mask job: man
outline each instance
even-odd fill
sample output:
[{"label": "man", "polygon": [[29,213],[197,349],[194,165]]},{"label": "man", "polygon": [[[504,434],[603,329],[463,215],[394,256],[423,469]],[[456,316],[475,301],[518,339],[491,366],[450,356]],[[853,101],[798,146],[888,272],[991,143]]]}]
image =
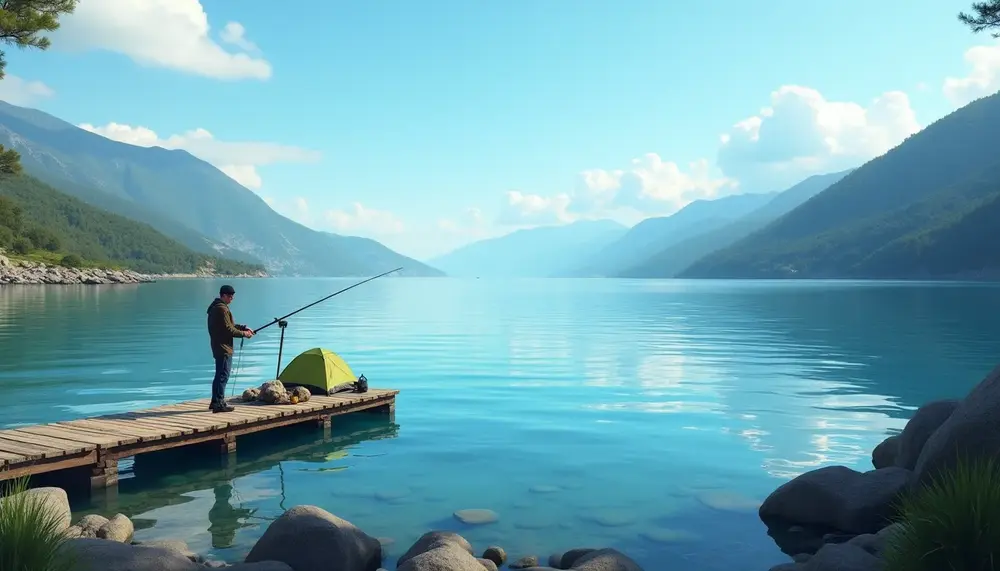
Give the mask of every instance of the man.
[{"label": "man", "polygon": [[231,368],[233,349],[233,341],[235,337],[248,338],[253,337],[254,331],[242,325],[235,325],[228,305],[234,300],[235,290],[231,285],[224,285],[220,288],[219,295],[210,305],[207,311],[208,316],[207,321],[211,347],[215,363],[215,374],[212,385],[212,393],[210,409],[214,413],[225,412],[232,412],[234,408],[226,403],[225,396],[225,391]]}]

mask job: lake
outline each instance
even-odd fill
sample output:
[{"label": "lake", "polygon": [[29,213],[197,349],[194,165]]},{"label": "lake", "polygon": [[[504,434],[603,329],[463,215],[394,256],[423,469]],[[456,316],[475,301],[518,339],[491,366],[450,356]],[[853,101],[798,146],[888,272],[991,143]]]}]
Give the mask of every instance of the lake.
[{"label": "lake", "polygon": [[[400,389],[394,421],[368,414],[336,419],[331,435],[307,426],[241,440],[235,462],[191,453],[123,465],[118,495],[74,499],[74,511],[124,512],[137,523],[136,540],[177,538],[214,559],[239,561],[273,519],[295,504],[316,504],[385,539],[391,559],[400,556],[419,535],[432,528],[459,530],[478,550],[499,543],[513,558],[583,546],[620,548],[650,571],[657,569],[763,569],[788,559],[772,544],[756,514],[758,503],[780,483],[797,474],[829,463],[870,470],[871,449],[927,400],[962,396],[1000,360],[1000,286],[987,284],[573,280],[477,280],[384,278],[361,286],[289,319],[283,360],[318,345],[340,353],[372,386]],[[213,365],[205,331],[205,312],[222,282],[217,280],[181,280],[134,286],[9,286],[0,288],[0,427],[76,418],[208,397]],[[350,284],[350,279],[231,280],[238,292],[232,307],[237,322],[255,327]],[[274,326],[245,344],[235,380],[236,392],[274,377],[280,330]],[[457,509],[495,510],[498,522],[469,527],[452,518]]]}]

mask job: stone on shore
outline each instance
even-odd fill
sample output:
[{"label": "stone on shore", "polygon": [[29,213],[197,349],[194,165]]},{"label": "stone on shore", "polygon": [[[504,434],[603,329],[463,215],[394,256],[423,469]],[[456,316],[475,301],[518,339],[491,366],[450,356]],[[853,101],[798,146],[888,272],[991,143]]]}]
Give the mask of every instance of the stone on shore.
[{"label": "stone on shore", "polygon": [[78,563],[73,568],[82,571],[196,571],[204,568],[181,554],[171,550],[154,547],[135,546],[130,544],[93,538],[79,538],[66,541],[63,546]]},{"label": "stone on shore", "polygon": [[245,562],[279,561],[287,564],[295,571],[308,571],[329,568],[334,561],[338,571],[376,571],[381,565],[381,545],[375,537],[370,536],[349,522],[315,506],[304,505],[291,508],[271,524],[246,557]]},{"label": "stone on shore", "polygon": [[874,449],[872,453],[872,464],[875,469],[886,468],[896,466],[897,459],[899,454],[900,444],[900,435],[894,435],[887,438]]},{"label": "stone on shore", "polygon": [[483,571],[484,565],[474,556],[474,552],[469,542],[459,535],[452,532],[432,531],[425,534],[418,539],[397,562],[397,571]]},{"label": "stone on shore", "polygon": [[492,545],[487,547],[482,556],[483,559],[487,559],[493,561],[498,567],[504,565],[507,560],[507,555],[505,550],[499,546]]},{"label": "stone on shore", "polygon": [[488,571],[498,571],[498,567],[496,563],[489,559],[480,558],[476,560]]},{"label": "stone on shore", "polygon": [[928,440],[952,415],[959,405],[959,400],[942,400],[929,403],[919,408],[908,422],[900,436],[898,456],[894,465],[913,471]]},{"label": "stone on shore", "polygon": [[89,538],[98,538],[98,531],[110,521],[105,517],[98,514],[89,514],[84,516],[74,525],[80,529],[80,537]]},{"label": "stone on shore", "polygon": [[513,562],[509,566],[509,568],[514,569],[525,569],[539,566],[538,556],[530,555],[529,556],[525,556]]},{"label": "stone on shore", "polygon": [[133,537],[134,531],[133,523],[125,516],[121,513],[117,514],[98,529],[97,534],[97,538],[126,543],[131,542]]},{"label": "stone on shore", "polygon": [[873,533],[888,525],[894,504],[898,497],[912,482],[912,473],[902,468],[891,467],[861,473],[842,466],[828,466],[801,475],[781,486],[770,495],[760,507],[759,516],[767,524],[779,522],[784,524],[823,527],[853,534]]},{"label": "stone on shore", "polygon": [[[29,489],[17,496],[24,496],[15,501],[25,500],[29,502],[40,502],[41,508],[47,515],[55,520],[55,532],[64,534],[69,530],[71,523],[71,512],[67,494],[63,489],[54,487],[41,487]],[[0,502],[10,501],[12,498],[0,498]]]},{"label": "stone on shore", "polygon": [[601,549],[589,553],[576,560],[570,569],[577,571],[643,571],[641,567],[633,560],[624,554],[614,549]]},{"label": "stone on shore", "polygon": [[953,467],[957,463],[959,451],[971,460],[979,458],[995,458],[1000,456],[1000,366],[998,366],[958,404],[954,411],[933,433],[927,440],[922,449],[914,470],[918,481],[925,484],[941,470]]},{"label": "stone on shore", "polygon": [[95,268],[72,268],[29,261],[11,260],[0,253],[0,284],[26,285],[35,284],[57,284],[62,285],[85,284],[89,285],[110,284],[128,284],[145,283],[154,281],[151,276],[128,270],[115,270]]}]

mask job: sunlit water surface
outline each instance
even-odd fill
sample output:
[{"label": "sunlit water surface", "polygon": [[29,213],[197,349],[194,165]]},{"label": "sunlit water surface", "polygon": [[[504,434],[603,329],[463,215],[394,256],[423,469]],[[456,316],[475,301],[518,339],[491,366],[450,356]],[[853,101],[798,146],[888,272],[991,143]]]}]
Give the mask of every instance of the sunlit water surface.
[{"label": "sunlit water surface", "polygon": [[[1000,314],[1000,288],[991,285],[821,282],[650,282],[603,280],[526,280],[508,281],[391,278],[369,283],[290,319],[284,359],[317,345],[336,351],[375,386],[400,389],[395,420],[369,415],[338,419],[331,434],[309,426],[241,439],[234,462],[188,451],[123,464],[118,496],[76,500],[75,511],[124,512],[139,526],[135,539],[179,539],[214,559],[238,561],[282,510],[298,504],[317,504],[384,540],[393,559],[429,528],[459,530],[479,549],[496,542],[515,557],[583,546],[613,546],[625,551],[648,569],[760,569],[787,560],[769,540],[755,513],[761,499],[792,475],[833,462],[869,470],[871,449],[926,400],[963,395],[993,367],[1000,351],[994,316]],[[0,287],[0,426],[50,422],[207,397],[213,367],[204,330],[205,310],[221,282],[190,280],[137,286]],[[237,280],[236,320],[254,326],[350,284],[342,279]],[[274,327],[244,345],[235,391],[273,377],[280,332]],[[500,516],[496,523],[468,527],[453,519],[455,509],[488,508]]]}]

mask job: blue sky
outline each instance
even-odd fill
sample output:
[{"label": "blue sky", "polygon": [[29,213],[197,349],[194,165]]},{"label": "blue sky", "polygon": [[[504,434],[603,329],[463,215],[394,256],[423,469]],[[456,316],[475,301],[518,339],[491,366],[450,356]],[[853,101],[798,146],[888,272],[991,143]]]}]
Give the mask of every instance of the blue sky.
[{"label": "blue sky", "polygon": [[308,14],[260,0],[83,0],[76,14],[65,19],[48,52],[9,51],[8,79],[0,83],[0,99],[41,109],[121,141],[184,148],[214,164],[268,200],[278,212],[316,228],[373,237],[404,253],[425,259],[472,240],[528,226],[607,216],[630,224],[644,217],[669,214],[693,199],[783,189],[811,174],[856,166],[890,148],[912,132],[978,96],[1000,90],[1000,47],[987,35],[974,35],[955,19],[971,2],[947,0],[818,3],[716,0],[701,2],[575,0],[314,2]]}]

